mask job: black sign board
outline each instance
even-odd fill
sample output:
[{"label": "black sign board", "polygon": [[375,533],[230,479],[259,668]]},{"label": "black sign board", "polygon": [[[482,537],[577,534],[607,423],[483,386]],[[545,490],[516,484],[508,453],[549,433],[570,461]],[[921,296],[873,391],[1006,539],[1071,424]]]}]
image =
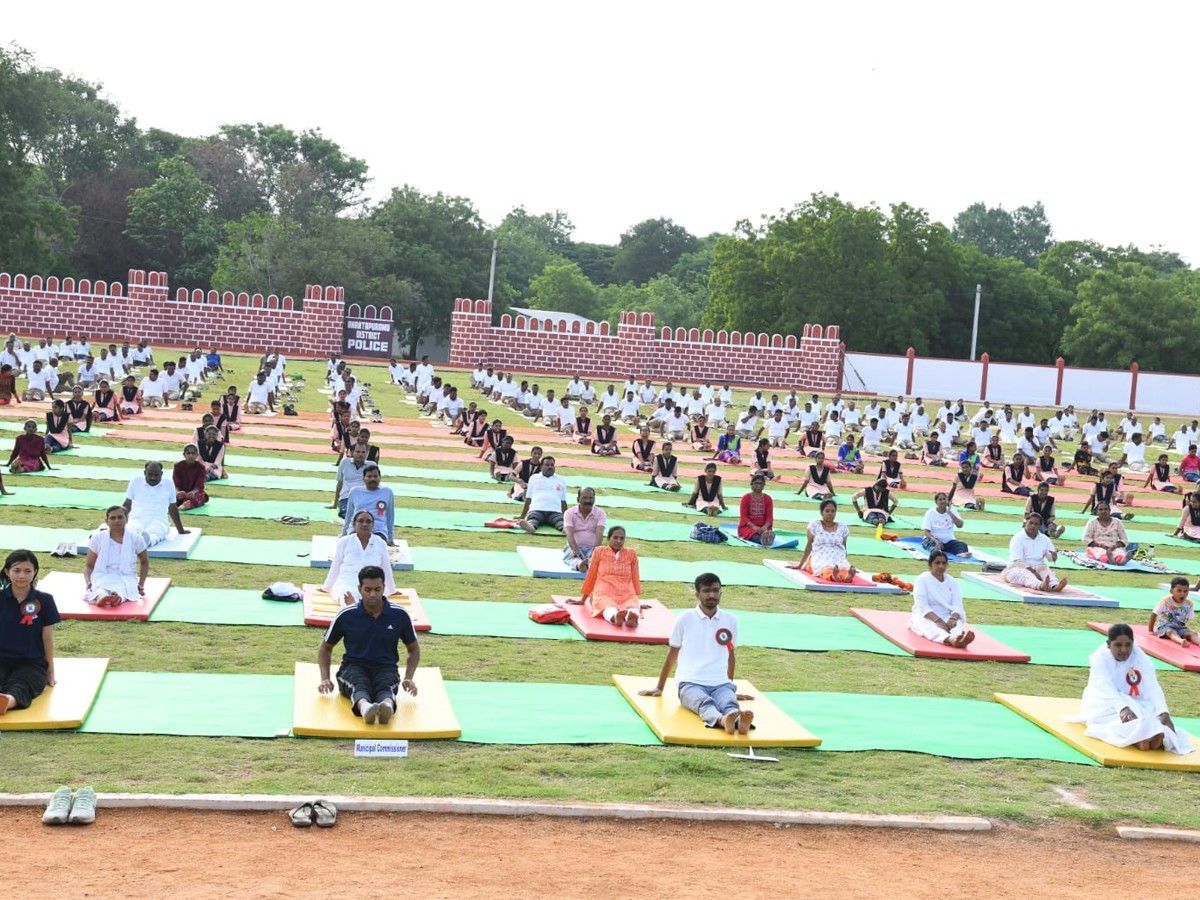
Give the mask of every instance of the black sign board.
[{"label": "black sign board", "polygon": [[391,356],[393,321],[367,318],[347,318],[344,323],[343,352],[346,356],[387,359]]}]

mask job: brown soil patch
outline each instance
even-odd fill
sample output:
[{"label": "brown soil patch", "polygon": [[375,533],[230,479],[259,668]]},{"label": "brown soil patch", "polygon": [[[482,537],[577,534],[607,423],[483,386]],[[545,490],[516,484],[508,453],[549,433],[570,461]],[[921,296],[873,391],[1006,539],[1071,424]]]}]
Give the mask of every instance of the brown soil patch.
[{"label": "brown soil patch", "polygon": [[295,829],[283,813],[242,813],[157,810],[107,810],[101,807],[94,826],[50,828],[40,824],[41,808],[0,808],[0,833],[5,836],[7,881],[21,897],[223,898],[340,897],[603,898],[679,897],[992,898],[1001,896],[1090,898],[1133,891],[1138,896],[1176,896],[1200,859],[1200,844],[1119,841],[1113,832],[1066,825],[1035,829],[1001,826],[989,834],[725,824],[406,814],[342,813],[334,829]]}]

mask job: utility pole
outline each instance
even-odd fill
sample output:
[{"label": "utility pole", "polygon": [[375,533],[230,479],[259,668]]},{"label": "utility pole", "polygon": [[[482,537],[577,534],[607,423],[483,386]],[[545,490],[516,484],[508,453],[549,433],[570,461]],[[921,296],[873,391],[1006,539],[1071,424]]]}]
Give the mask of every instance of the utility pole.
[{"label": "utility pole", "polygon": [[981,298],[981,284],[976,284],[973,325],[971,341],[970,360],[972,361],[976,360],[977,339],[978,335],[980,304]]},{"label": "utility pole", "polygon": [[490,269],[488,293],[487,298],[490,304],[493,298],[495,276],[498,247],[498,240],[493,240]]}]

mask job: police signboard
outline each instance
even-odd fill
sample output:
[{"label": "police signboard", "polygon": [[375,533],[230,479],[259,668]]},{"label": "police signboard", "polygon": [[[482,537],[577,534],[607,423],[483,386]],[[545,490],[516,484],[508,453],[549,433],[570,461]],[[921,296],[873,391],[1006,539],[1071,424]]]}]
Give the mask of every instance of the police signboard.
[{"label": "police signboard", "polygon": [[348,317],[344,323],[343,353],[348,356],[387,359],[391,356],[393,321],[372,318]]}]

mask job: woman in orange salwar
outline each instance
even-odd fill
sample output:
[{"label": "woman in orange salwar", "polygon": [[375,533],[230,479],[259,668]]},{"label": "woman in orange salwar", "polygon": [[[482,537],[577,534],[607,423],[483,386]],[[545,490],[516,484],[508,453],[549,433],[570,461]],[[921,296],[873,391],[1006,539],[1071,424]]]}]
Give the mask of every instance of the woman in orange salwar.
[{"label": "woman in orange salwar", "polygon": [[588,603],[592,616],[603,616],[606,621],[618,626],[637,627],[640,617],[640,579],[637,552],[625,546],[626,530],[620,526],[613,526],[608,530],[606,546],[597,547],[594,551],[582,589],[582,596],[577,603]]}]

